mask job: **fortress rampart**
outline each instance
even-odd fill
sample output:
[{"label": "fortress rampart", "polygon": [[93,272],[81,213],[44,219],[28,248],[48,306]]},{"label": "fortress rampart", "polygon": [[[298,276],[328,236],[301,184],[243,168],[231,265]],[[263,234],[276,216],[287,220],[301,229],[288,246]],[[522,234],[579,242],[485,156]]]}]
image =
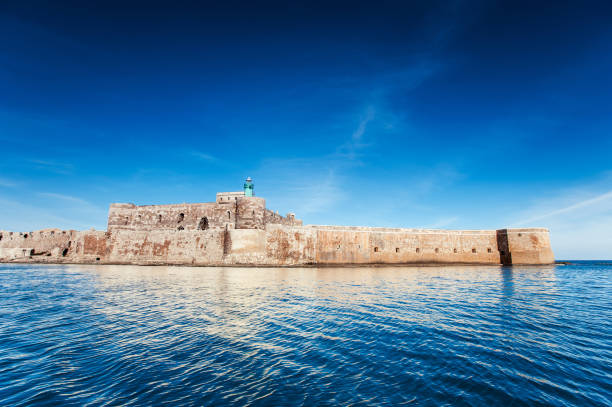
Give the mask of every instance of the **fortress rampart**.
[{"label": "fortress rampart", "polygon": [[0,261],[11,262],[122,264],[164,264],[214,266],[223,265],[266,265],[283,266],[306,265],[379,264],[546,264],[554,262],[547,229],[535,228],[489,230],[450,230],[304,225],[292,214],[282,216],[266,208],[264,199],[246,195],[242,192],[217,193],[216,202],[206,203],[138,206],[131,204],[110,204],[107,231],[67,231],[52,229],[23,233],[0,231]]}]

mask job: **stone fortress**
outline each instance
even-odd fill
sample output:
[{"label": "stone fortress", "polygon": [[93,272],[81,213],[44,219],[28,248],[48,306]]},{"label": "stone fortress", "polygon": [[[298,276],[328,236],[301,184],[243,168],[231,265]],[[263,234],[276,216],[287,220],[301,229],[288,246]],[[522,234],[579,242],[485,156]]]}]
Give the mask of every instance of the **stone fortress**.
[{"label": "stone fortress", "polygon": [[204,203],[139,206],[119,203],[110,205],[107,231],[84,231],[49,229],[23,233],[0,231],[0,262],[169,265],[217,266],[228,265],[276,266],[398,264],[547,264],[555,262],[547,229],[533,228],[489,230],[446,230],[337,226],[304,225],[292,213],[282,216],[266,208],[265,199],[254,196],[254,185],[248,177],[243,191],[217,193],[215,202]]}]

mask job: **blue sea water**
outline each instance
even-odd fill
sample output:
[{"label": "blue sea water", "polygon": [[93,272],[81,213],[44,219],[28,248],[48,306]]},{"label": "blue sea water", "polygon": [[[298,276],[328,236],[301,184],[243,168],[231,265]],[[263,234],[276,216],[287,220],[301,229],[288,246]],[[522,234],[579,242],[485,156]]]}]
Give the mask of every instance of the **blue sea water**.
[{"label": "blue sea water", "polygon": [[0,265],[0,405],[256,405],[285,406],[314,405],[472,405],[495,406],[528,405],[612,406],[612,263],[582,262],[570,265],[507,268],[482,266],[358,268],[216,268],[101,266]]}]

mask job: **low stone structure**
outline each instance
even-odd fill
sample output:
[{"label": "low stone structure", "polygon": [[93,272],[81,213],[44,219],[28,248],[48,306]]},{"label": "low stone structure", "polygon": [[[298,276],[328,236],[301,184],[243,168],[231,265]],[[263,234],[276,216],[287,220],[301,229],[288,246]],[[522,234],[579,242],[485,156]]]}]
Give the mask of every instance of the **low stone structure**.
[{"label": "low stone structure", "polygon": [[248,178],[244,191],[218,193],[215,202],[206,203],[138,206],[131,204],[110,204],[107,231],[82,231],[50,229],[24,233],[0,231],[0,262],[127,264],[161,264],[210,266],[229,265],[274,265],[278,266],[380,264],[546,264],[554,262],[547,229],[537,228],[462,231],[419,229],[305,225],[292,214],[282,216],[266,208],[264,199],[253,195],[253,185]]}]

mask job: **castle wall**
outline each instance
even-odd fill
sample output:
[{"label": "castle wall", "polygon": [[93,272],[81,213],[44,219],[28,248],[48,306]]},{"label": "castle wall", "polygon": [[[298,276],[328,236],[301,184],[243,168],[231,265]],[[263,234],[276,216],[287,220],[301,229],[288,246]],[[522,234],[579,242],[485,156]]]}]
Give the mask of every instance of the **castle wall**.
[{"label": "castle wall", "polygon": [[108,231],[123,230],[197,230],[203,227],[210,229],[217,229],[234,228],[236,220],[236,201],[227,201],[223,204],[207,203],[163,205],[138,206],[131,204],[111,204],[109,209],[108,226]]},{"label": "castle wall", "polygon": [[264,215],[265,209],[265,201],[263,198],[242,196],[237,198],[236,202],[237,208],[237,214],[236,229],[265,229],[265,219]]},{"label": "castle wall", "polygon": [[264,219],[265,225],[274,224],[289,226],[302,226],[302,220],[296,219],[294,214],[290,213],[284,217],[275,212],[265,208]]},{"label": "castle wall", "polygon": [[363,264],[444,263],[477,263],[496,264],[500,262],[500,256],[497,247],[496,231],[465,231],[365,228],[320,227],[317,232],[317,264],[347,264],[352,263]]},{"label": "castle wall", "polygon": [[109,250],[105,261],[111,263],[142,264],[221,264],[224,252],[224,230],[193,230],[171,231],[137,231],[119,230],[112,233],[109,239]]},{"label": "castle wall", "polygon": [[506,243],[502,246],[508,250],[504,252],[504,264],[546,264],[554,262],[554,256],[550,244],[549,233],[547,229],[539,228],[517,228],[515,229],[505,229],[498,231],[500,236],[505,237]]},{"label": "castle wall", "polygon": [[320,226],[288,226],[270,223],[265,229],[143,230],[115,229],[111,231],[71,231],[49,230],[25,233],[0,232],[0,261],[64,263],[175,264],[198,265],[301,265],[446,263],[495,264],[548,264],[554,262],[547,229],[506,229],[495,231],[462,231]]},{"label": "castle wall", "polygon": [[101,261],[106,257],[107,234],[103,231],[65,231],[57,229],[47,229],[39,231],[24,233],[0,232],[0,260],[60,263],[84,263]]}]

